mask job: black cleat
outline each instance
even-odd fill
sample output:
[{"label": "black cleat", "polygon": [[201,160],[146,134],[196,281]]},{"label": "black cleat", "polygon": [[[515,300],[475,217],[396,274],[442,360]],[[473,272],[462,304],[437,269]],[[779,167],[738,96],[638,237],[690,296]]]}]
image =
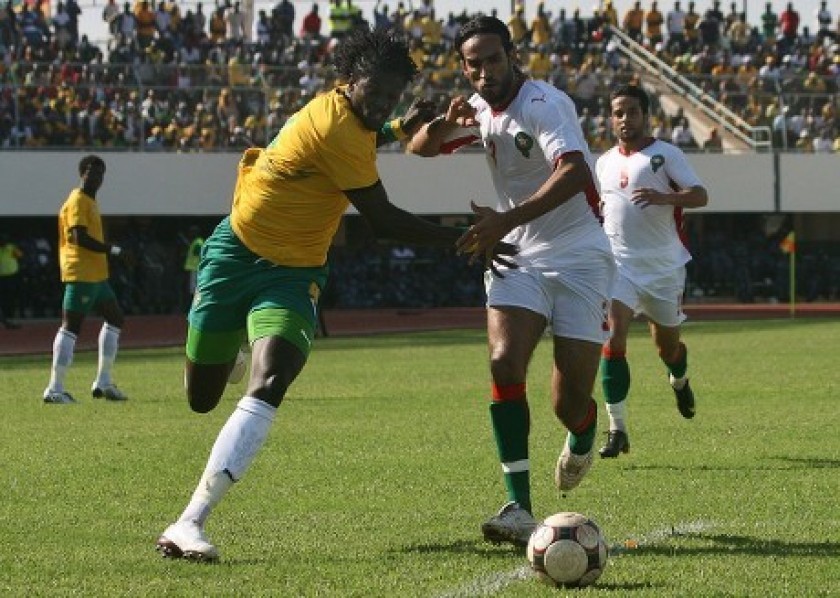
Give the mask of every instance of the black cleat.
[{"label": "black cleat", "polygon": [[688,380],[687,379],[684,386],[681,390],[674,389],[677,403],[677,408],[682,416],[687,419],[692,419],[695,415],[695,399]]},{"label": "black cleat", "polygon": [[602,458],[614,458],[618,457],[619,453],[628,453],[630,448],[629,439],[627,433],[621,430],[610,430],[608,433],[607,443],[598,451]]}]

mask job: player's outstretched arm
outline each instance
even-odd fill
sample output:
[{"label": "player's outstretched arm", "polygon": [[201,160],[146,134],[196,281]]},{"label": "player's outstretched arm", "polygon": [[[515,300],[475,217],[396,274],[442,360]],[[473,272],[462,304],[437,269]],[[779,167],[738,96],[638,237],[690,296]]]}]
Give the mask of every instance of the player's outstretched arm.
[{"label": "player's outstretched arm", "polygon": [[497,243],[490,247],[468,247],[463,244],[456,246],[464,233],[460,228],[437,225],[400,208],[390,202],[381,180],[367,188],[344,191],[349,200],[362,216],[369,222],[376,237],[402,241],[406,243],[456,248],[458,254],[469,254],[472,259],[485,259],[492,264],[502,264],[509,267],[516,267],[508,258],[516,254],[518,248],[508,243]]},{"label": "player's outstretched arm", "polygon": [[473,127],[478,125],[475,119],[475,110],[463,96],[457,96],[451,100],[446,113],[435,118],[420,128],[409,140],[407,148],[411,153],[426,157],[431,157],[439,154],[449,135],[460,127]]},{"label": "player's outstretched arm", "polygon": [[435,117],[437,110],[433,101],[418,98],[413,101],[406,112],[402,117],[386,122],[377,134],[377,147],[389,143],[402,140],[413,135],[421,125],[430,121]]}]

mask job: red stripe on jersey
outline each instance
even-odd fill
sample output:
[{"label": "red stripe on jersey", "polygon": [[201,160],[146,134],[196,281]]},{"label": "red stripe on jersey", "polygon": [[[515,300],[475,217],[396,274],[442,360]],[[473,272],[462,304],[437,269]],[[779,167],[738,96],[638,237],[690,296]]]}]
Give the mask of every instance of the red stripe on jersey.
[{"label": "red stripe on jersey", "polygon": [[480,137],[475,135],[468,135],[468,136],[459,138],[443,143],[440,147],[440,153],[445,154],[450,154],[463,147],[471,144],[480,139]]},{"label": "red stripe on jersey", "polygon": [[[687,234],[685,227],[683,208],[679,207],[674,207],[674,219],[677,233],[680,240],[684,247],[689,250]],[[669,186],[675,193],[682,189],[676,182],[669,178]]]},{"label": "red stripe on jersey", "polygon": [[[601,224],[603,224],[603,216],[601,215],[600,208],[601,199],[593,176],[591,170],[586,162],[583,162],[586,164],[589,181],[583,190],[588,204],[593,213]],[[555,171],[566,156],[577,154],[582,155],[581,151],[571,151],[560,155],[555,162]]]}]

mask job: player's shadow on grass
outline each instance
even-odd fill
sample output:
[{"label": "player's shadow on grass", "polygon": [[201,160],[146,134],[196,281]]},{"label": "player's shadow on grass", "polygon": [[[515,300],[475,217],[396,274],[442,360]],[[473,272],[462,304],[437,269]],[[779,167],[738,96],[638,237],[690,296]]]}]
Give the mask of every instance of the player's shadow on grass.
[{"label": "player's shadow on grass", "polygon": [[655,544],[644,545],[632,550],[621,551],[621,556],[640,556],[651,555],[674,556],[691,556],[715,554],[735,555],[742,554],[754,556],[777,557],[803,557],[808,558],[819,557],[840,558],[840,542],[801,542],[777,540],[764,537],[755,537],[736,535],[693,533],[681,533],[673,537],[700,541],[710,545],[698,546],[674,545],[670,542],[662,541]]}]

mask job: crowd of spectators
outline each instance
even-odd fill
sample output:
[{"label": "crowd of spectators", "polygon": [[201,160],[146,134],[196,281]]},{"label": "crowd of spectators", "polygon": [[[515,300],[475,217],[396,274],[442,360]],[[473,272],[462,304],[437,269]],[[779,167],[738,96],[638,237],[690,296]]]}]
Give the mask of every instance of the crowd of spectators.
[{"label": "crowd of spectators", "polygon": [[[232,149],[265,144],[310,96],[335,85],[329,56],[348,29],[367,22],[404,31],[409,38],[414,59],[423,70],[423,78],[406,94],[438,98],[442,104],[453,92],[466,91],[452,43],[460,24],[470,16],[467,11],[439,18],[431,0],[421,0],[419,7],[398,2],[390,8],[379,0],[368,18],[349,0],[312,3],[295,32],[296,12],[302,5],[285,0],[255,15],[253,0],[219,2],[206,10],[202,4],[139,1],[121,6],[111,0],[102,8],[92,6],[108,24],[109,40],[92,42],[79,27],[79,0],[62,0],[48,16],[40,0],[22,3],[18,12],[8,0],[0,11],[0,146],[10,148],[70,146],[190,151]],[[588,15],[560,8],[555,16],[541,2],[529,22],[519,4],[506,19],[526,70],[535,78],[545,79],[567,91],[576,101],[587,136],[596,152],[614,143],[606,119],[606,97],[611,86],[636,76],[611,39],[609,26],[618,27],[753,125],[773,127],[775,145],[805,151],[840,151],[837,117],[837,85],[840,74],[839,27],[823,1],[812,25],[803,23],[792,2],[777,16],[769,2],[759,22],[749,23],[734,2],[726,15],[717,1],[701,15],[690,1],[684,11],[679,1],[664,14],[653,0],[644,7],[640,1],[620,16],[609,1]],[[685,118],[656,112],[652,120],[656,135],[687,148],[721,149],[717,130],[707,139],[694,139]]]}]

